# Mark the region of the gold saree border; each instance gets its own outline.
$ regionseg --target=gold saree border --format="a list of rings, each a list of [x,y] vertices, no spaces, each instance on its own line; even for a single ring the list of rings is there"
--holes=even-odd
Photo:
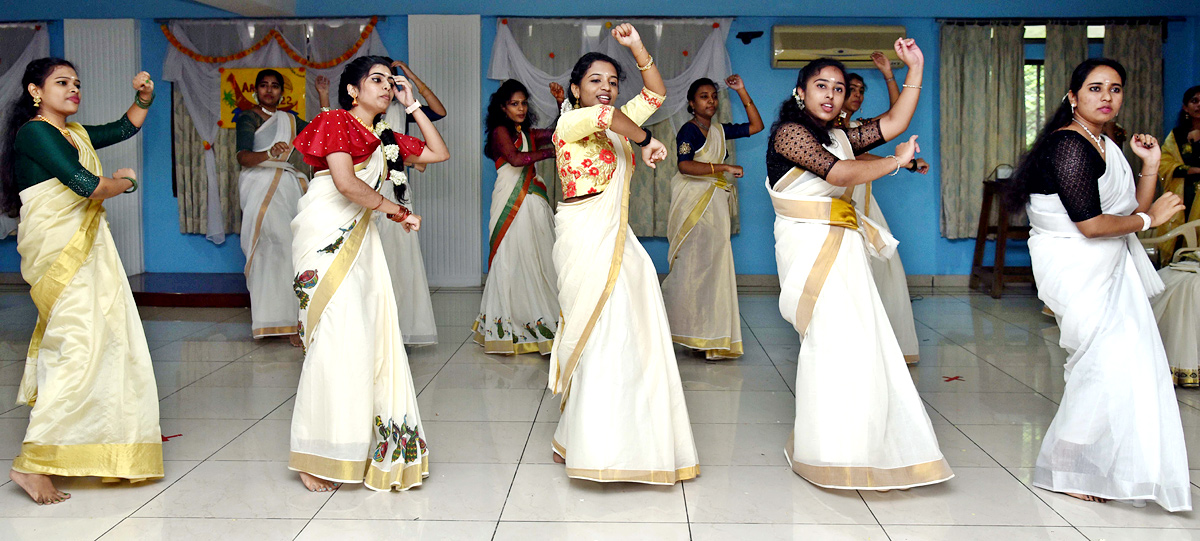
[[[1200,371],[1195,368],[1188,369],[1171,367],[1173,381],[1175,385],[1185,387],[1196,387],[1200,386]]]
[[[364,209],[355,226],[327,270],[324,278],[320,280],[311,300],[312,305],[308,312],[308,320],[306,337],[315,336],[315,329],[325,308],[348,273],[358,255],[366,235],[372,213],[371,209]]]
[[[679,240],[675,242],[668,256],[669,266],[669,270],[673,269],[674,263],[680,249],[686,241],[692,229],[696,226],[707,210],[717,187],[716,183],[711,183],[710,185],[689,213],[677,234]]]
[[[570,385],[571,379],[577,367],[579,359],[608,299],[613,291],[620,271],[628,228],[629,197],[631,188],[629,179],[624,182],[621,195],[622,199],[617,236],[605,287],[595,307],[567,361],[561,370],[557,381],[561,387],[562,398],[560,404],[560,411],[564,409],[570,393]],[[621,146],[621,151],[625,153],[628,160],[632,163],[632,152],[621,139],[615,139],[615,143]],[[564,320],[559,337],[566,325]]]
[[[700,475],[700,468],[698,464],[692,466],[671,470],[639,470],[566,468],[567,475],[571,478],[601,482],[629,482],[660,485],[672,485],[678,482],[692,479]],[[554,453],[565,459],[566,455],[565,447],[552,439]]]
[[[832,489],[866,489],[870,490],[889,489],[901,489],[940,483],[953,478],[954,474],[944,457],[931,461],[898,468],[876,468],[864,466],[814,466],[794,460],[794,432],[789,438],[785,448],[786,456],[793,471],[814,485]]]
[[[920,359],[920,354],[914,354],[912,355],[904,355],[904,357],[906,364],[917,364]]]
[[[705,351],[707,359],[726,359],[740,357],[744,354],[743,343],[741,340],[735,342],[729,337],[709,339],[672,335],[672,342],[683,345],[689,348],[696,350]]]
[[[36,362],[41,343],[44,336],[53,307],[65,289],[72,281],[84,264],[94,245],[103,209],[101,201],[93,200],[89,202],[79,229],[72,236],[66,245],[46,271],[31,288],[30,294],[39,314],[38,320],[27,353],[27,362]],[[27,404],[34,404],[32,398]]]
[[[423,479],[428,476],[428,454],[422,457],[421,463],[408,464],[402,468],[391,471],[385,471],[378,468],[368,459],[350,461],[291,451],[288,466],[290,470],[306,473],[330,481],[345,483],[364,483],[367,487],[377,491],[404,490],[421,484]]]
[[[827,235],[819,251],[813,266],[807,277],[797,304],[795,315],[795,327],[802,337],[806,334],[809,325],[814,311],[816,303],[839,252],[846,228],[836,226],[831,224]]]
[[[151,443],[51,445],[26,443],[22,445],[20,455],[13,460],[12,468],[18,472],[73,477],[89,476],[141,480],[162,478],[164,474],[161,442]]]
[[[255,339],[273,336],[280,336],[296,334],[298,331],[298,326],[265,327],[252,329],[252,334]]]
[[[486,354],[515,355],[530,353],[537,353],[542,355],[546,355],[550,354],[553,344],[552,340],[535,342],[517,343],[502,340],[498,341],[493,341],[487,340],[483,335],[476,331],[472,334],[474,342],[483,347]]]
[[[257,246],[261,231],[261,227],[264,220],[269,205],[279,185],[284,170],[278,167],[274,174],[273,179],[261,204],[256,218],[253,236],[251,242],[251,249],[244,270],[244,275],[249,276],[251,265],[257,250]]]

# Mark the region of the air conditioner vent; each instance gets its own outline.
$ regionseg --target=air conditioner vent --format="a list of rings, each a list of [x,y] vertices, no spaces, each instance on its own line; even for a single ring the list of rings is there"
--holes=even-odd
[[[906,35],[906,29],[902,26],[796,26],[780,25],[773,27],[772,67],[786,69],[802,68],[807,63],[818,58],[827,57],[839,60],[849,68],[867,68],[875,66],[869,57],[873,51],[882,51],[896,68],[902,66],[893,48],[895,40]]]

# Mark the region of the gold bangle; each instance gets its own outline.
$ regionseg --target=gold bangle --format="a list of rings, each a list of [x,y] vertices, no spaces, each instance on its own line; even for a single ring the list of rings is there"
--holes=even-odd
[[[715,165],[712,163],[710,163],[710,174],[713,176],[715,176]]]
[[[638,70],[643,72],[648,70],[649,69],[654,66],[654,59],[651,55],[649,60],[648,62],[645,66],[639,65],[637,66]]]

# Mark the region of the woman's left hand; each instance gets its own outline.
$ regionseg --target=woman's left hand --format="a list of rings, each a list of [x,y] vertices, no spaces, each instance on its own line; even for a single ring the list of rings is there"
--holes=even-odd
[[[927,174],[930,169],[930,164],[922,158],[915,158],[916,166],[912,171],[922,174]]]
[[[552,95],[556,101],[558,105],[562,106],[561,105],[565,99],[565,91],[561,84],[552,81],[549,85],[549,89]]]
[[[667,150],[664,144],[655,138],[652,138],[650,142],[641,150],[642,157],[645,164],[652,168],[656,168],[656,163],[663,160],[667,157]]]
[[[153,94],[154,88],[154,84],[149,74],[145,71],[141,71],[134,76],[132,80],[132,87],[144,98],[148,98]]]
[[[1132,139],[1131,144],[1131,148],[1135,155],[1139,157],[1144,162],[1154,164],[1156,168],[1161,158],[1161,150],[1155,137],[1147,134],[1135,134]]]
[[[623,23],[613,28],[611,34],[621,45],[632,49],[637,44],[641,42],[640,36],[631,23]]]
[[[407,107],[414,103],[415,99],[413,95],[411,84],[404,76],[393,76],[394,92],[395,97],[403,106]]]
[[[317,77],[315,83],[315,87],[319,95],[324,96],[328,96],[329,91],[330,81],[327,77],[322,75]]]
[[[910,69],[922,69],[924,61],[923,53],[912,38],[900,38],[895,41],[894,48],[900,60]]]

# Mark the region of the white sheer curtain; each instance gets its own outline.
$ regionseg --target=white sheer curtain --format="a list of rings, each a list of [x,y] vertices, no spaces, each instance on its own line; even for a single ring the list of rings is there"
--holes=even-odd
[[[331,20],[172,21],[168,27],[182,46],[206,56],[226,56],[245,50],[268,34],[273,29],[278,30],[292,50],[304,52],[309,61],[319,63],[335,59],[352,47],[370,21],[365,19]],[[301,67],[301,63],[293,60],[274,39],[263,47],[241,58],[223,63],[212,63],[196,60],[172,45],[164,63],[164,79],[173,83],[200,138],[212,146],[218,139],[220,112],[219,95],[221,68],[258,67]],[[237,207],[236,200],[221,197],[223,183],[236,182],[236,168],[228,164],[218,164],[216,151],[212,148],[202,149],[204,175],[194,175],[207,181],[200,189],[207,194],[203,199],[204,231],[210,241],[219,244],[224,242],[227,223],[225,216]],[[309,119],[319,111],[314,82],[321,74],[336,82],[344,66],[342,63],[326,69],[307,69],[307,95],[315,98],[306,100]],[[386,49],[373,30],[367,40],[350,58],[365,55],[387,55]],[[181,227],[187,233],[186,215],[195,213],[196,208],[184,208],[195,199],[180,197]],[[189,161],[176,156],[178,166]],[[222,143],[231,141],[227,136]]]
[[[0,77],[0,126],[6,125],[9,106],[23,91],[20,84],[27,64],[34,59],[49,56],[49,43],[47,30],[44,23],[16,23],[0,25],[0,68],[5,70]],[[0,213],[0,239],[15,233],[18,220]]]
[[[617,103],[622,104],[636,95],[643,84],[631,54],[610,36],[611,25],[627,21],[599,19],[525,19],[509,18],[498,23],[488,77],[495,80],[518,79],[529,89],[531,104],[547,126],[558,113],[548,87],[552,81],[568,86],[570,71],[577,59],[586,52],[602,52],[617,60],[627,77]],[[720,83],[732,73],[726,44],[731,19],[629,19],[637,29],[665,80],[667,91],[667,102],[645,124],[669,149],[674,149],[676,129],[691,117],[686,112],[686,91],[693,81],[704,76]],[[667,159],[655,169],[637,167],[634,173],[630,206],[630,224],[638,236],[665,236],[670,202],[670,180],[676,171],[675,159]],[[559,189],[552,164],[543,161],[537,168],[557,198]],[[728,94],[724,93],[716,121],[729,122]],[[733,227],[737,231],[736,212]]]

